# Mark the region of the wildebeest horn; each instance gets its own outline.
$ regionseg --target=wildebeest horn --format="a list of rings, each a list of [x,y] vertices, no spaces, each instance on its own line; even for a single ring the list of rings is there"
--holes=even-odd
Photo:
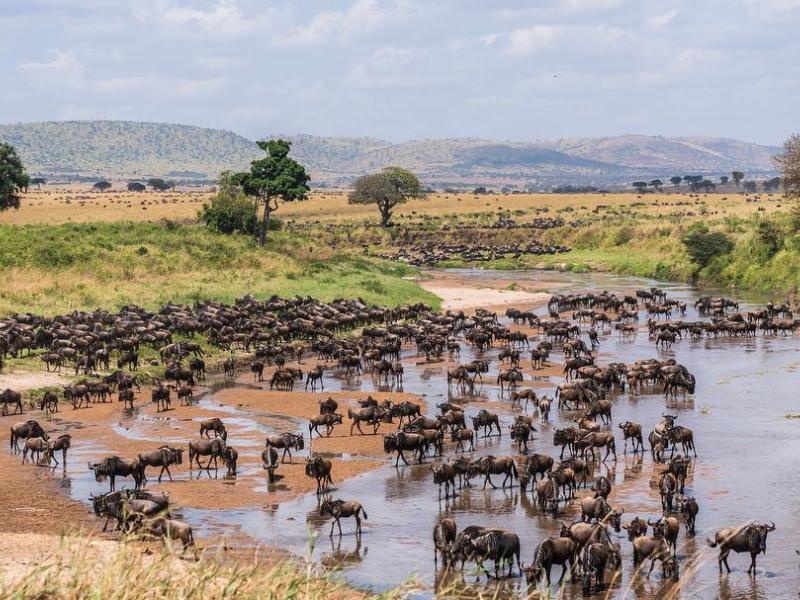
[[[96,464],[92,464],[90,461],[88,464],[88,468],[91,470],[93,470],[95,468]]]
[[[771,531],[775,530],[776,527],[774,522],[771,522],[771,524],[768,528],[770,532]]]

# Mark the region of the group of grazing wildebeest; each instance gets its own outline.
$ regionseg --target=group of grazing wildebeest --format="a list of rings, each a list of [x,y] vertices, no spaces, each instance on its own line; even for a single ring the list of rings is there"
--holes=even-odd
[[[290,391],[304,372],[286,365],[312,352],[319,361],[332,361],[345,378],[369,372],[378,384],[403,385],[402,349],[411,347],[427,361],[458,358],[465,343],[480,356],[495,348],[501,365],[495,382],[516,407],[534,406],[540,422],[548,422],[552,403],[560,413],[571,414],[576,425],[553,430],[553,445],[561,450],[558,457],[528,452],[537,422],[526,414],[519,414],[507,430],[522,456],[465,456],[475,451],[477,439],[503,435],[499,414],[483,409],[467,418],[465,406],[453,401],[437,405],[440,414],[429,417],[418,403],[381,401],[371,397],[347,408],[351,434],[377,433],[381,425],[399,420],[397,430],[383,435],[384,450],[409,465],[406,452],[420,465],[428,455],[443,457],[447,445],[457,456],[431,464],[433,480],[447,499],[477,479],[495,489],[493,478],[502,477],[501,488],[517,482],[526,501],[530,492],[542,514],[557,516],[566,504],[580,503],[581,521],[563,524],[561,535],[540,542],[527,569],[521,566],[519,537],[512,531],[474,526],[458,531],[453,519],[440,519],[432,533],[437,555],[449,570],[472,560],[490,576],[483,563],[492,559],[496,578],[506,563],[510,575],[515,564],[530,583],[549,580],[553,564],[581,580],[585,591],[605,586],[606,569],[620,569],[620,549],[608,532],[626,530],[637,566],[650,559],[649,575],[658,561],[666,579],[679,579],[676,546],[682,520],[689,535],[694,535],[699,503],[683,492],[697,455],[693,430],[676,423],[677,414],[664,413],[646,435],[652,459],[659,466],[657,487],[663,510],[657,519],[634,518],[623,524],[623,508],[609,505],[612,482],[602,475],[589,484],[596,464],[617,459],[616,438],[612,427],[613,395],[627,389],[634,394],[659,392],[669,397],[694,393],[696,379],[686,367],[666,358],[600,365],[595,363],[601,335],[617,327],[621,337],[636,335],[640,304],[652,316],[647,328],[660,347],[662,333],[679,337],[697,327],[709,335],[732,331],[737,324],[758,323],[764,333],[782,330],[792,315],[786,305],[740,315],[737,303],[723,298],[703,298],[694,306],[711,320],[688,323],[669,320],[673,311],[683,314],[687,307],[656,288],[621,297],[607,292],[552,296],[546,318],[531,311],[507,309],[506,318],[536,331],[532,336],[503,324],[497,314],[479,308],[473,316],[457,310],[438,314],[422,304],[391,309],[371,307],[354,300],[323,303],[307,298],[257,300],[250,295],[230,305],[212,302],[166,306],[156,313],[128,305],[115,314],[99,311],[44,318],[20,314],[0,321],[0,356],[39,352],[48,370],[70,365],[86,379],[65,387],[62,395],[76,409],[91,402],[107,402],[113,392],[130,410],[140,383],[136,374],[143,345],[153,347],[165,372],[153,382],[151,398],[161,411],[168,409],[173,391],[185,403],[193,402],[192,387],[205,376],[203,345],[191,338],[202,335],[214,347],[253,354],[250,370],[257,382],[263,381],[265,366],[275,366],[269,387]],[[191,527],[172,517],[168,496],[144,491],[148,466],[173,479],[170,467],[182,464],[184,449],[165,445],[131,459],[110,456],[89,465],[98,482],[109,478],[110,492],[92,498],[94,510],[124,532],[179,539],[196,553]],[[223,463],[228,477],[236,476],[238,454],[221,419],[202,421],[199,438],[188,443],[189,467],[207,471]],[[750,572],[755,573],[757,555],[766,551],[767,535],[776,525],[757,522],[720,530],[709,544],[720,549],[720,572],[732,551],[751,554]],[[35,420],[11,426],[11,447],[49,465],[60,448],[65,462],[71,438],[68,433],[52,440]],[[533,370],[544,369],[556,347],[564,354],[564,380],[550,397],[522,387],[522,354],[529,351]],[[279,465],[306,447],[302,432],[267,436],[262,460],[269,482],[275,482]],[[447,385],[472,394],[488,372],[491,360],[481,358],[447,369]],[[329,436],[345,417],[331,396],[319,402],[319,414],[308,421],[309,436]],[[319,508],[341,530],[340,518],[354,517],[358,535],[366,510],[358,502],[326,499]],[[311,453],[304,473],[315,481],[318,496],[330,492],[334,462]],[[634,454],[645,453],[643,425],[626,420],[617,427]],[[306,388],[323,390],[324,363],[306,372]],[[9,405],[23,411],[22,395],[8,389],[0,394],[4,413]],[[234,376],[238,365],[232,356],[222,364],[226,379]],[[59,410],[57,394],[39,405],[44,412]],[[132,477],[134,490],[116,490],[115,479]],[[109,370],[114,357],[118,370],[100,377],[98,367]],[[590,494],[578,498],[580,488],[590,488]]]

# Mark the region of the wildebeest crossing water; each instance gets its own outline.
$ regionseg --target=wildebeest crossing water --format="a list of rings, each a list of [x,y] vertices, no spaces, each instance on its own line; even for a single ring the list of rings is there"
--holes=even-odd
[[[800,364],[800,339],[779,335],[685,339],[659,350],[643,330],[633,339],[613,332],[600,336],[599,364],[654,358],[674,358],[696,377],[695,393],[666,398],[662,391],[614,394],[612,432],[616,439],[617,458],[596,463],[590,482],[604,475],[614,486],[607,503],[614,509],[624,509],[623,523],[638,516],[647,520],[661,517],[662,501],[658,486],[663,464],[654,469],[646,437],[665,412],[677,415],[676,424],[692,429],[698,456],[685,483],[685,495],[695,497],[700,507],[694,538],[681,529],[676,547],[681,579],[678,585],[662,578],[659,564],[650,578],[632,577],[632,549],[625,530],[610,535],[621,547],[623,566],[620,578],[611,584],[610,597],[659,598],[674,592],[675,597],[740,599],[798,597],[798,572],[795,552],[800,516],[793,476],[800,462],[800,421],[784,417],[800,411],[796,395],[797,369]],[[456,498],[439,499],[431,474],[432,459],[396,468],[394,455],[381,468],[336,484],[331,498],[356,499],[370,512],[360,541],[346,531],[342,541],[328,539],[328,522],[319,516],[319,499],[313,494],[282,504],[269,513],[258,506],[243,510],[219,511],[183,510],[183,514],[196,531],[223,533],[237,527],[258,541],[306,554],[310,535],[318,536],[311,556],[329,565],[337,555],[347,554],[343,575],[354,585],[383,591],[414,577],[422,584],[421,596],[431,595],[436,584],[453,584],[468,594],[470,589],[501,586],[503,595],[520,595],[526,590],[524,577],[476,583],[477,571],[456,572],[455,580],[440,581],[434,570],[433,526],[440,517],[454,518],[460,529],[469,525],[506,528],[520,536],[522,564],[530,566],[536,546],[548,536],[558,536],[562,523],[580,519],[580,502],[573,502],[556,517],[539,511],[531,493],[522,494],[516,479],[512,488],[482,489],[482,477],[474,478],[472,487],[460,489]],[[483,357],[492,360],[488,376],[475,385],[475,398],[464,398],[467,417],[486,407],[499,415],[502,436],[476,436],[474,457],[518,455],[508,429],[521,410],[496,384],[499,347],[480,353],[462,344],[460,363]],[[750,554],[730,554],[731,575],[718,575],[717,552],[705,544],[719,529],[752,521],[775,523],[766,556],[759,556],[757,578],[745,573],[750,565]],[[444,363],[422,364],[412,349],[403,350],[404,391],[424,397],[423,416],[435,417],[438,403],[462,399],[454,386],[449,397]],[[563,275],[564,292],[586,289],[623,292],[660,283],[605,275]],[[529,442],[529,451],[558,456],[552,442],[554,428],[572,426],[576,412],[559,412],[554,404],[548,423],[538,422]],[[324,390],[355,389],[379,392],[383,383],[364,376],[344,382],[327,371],[323,373]],[[642,423],[647,452],[623,454],[623,435],[618,425],[626,421]],[[534,386],[538,393],[552,395],[561,377],[539,377],[523,357],[524,387]],[[700,292],[687,286],[667,285],[668,297],[688,304],[686,320],[698,318],[693,305]],[[73,494],[82,500],[99,489],[83,474],[72,483]],[[537,273],[491,274],[491,278],[537,278]],[[582,597],[579,581],[566,587],[564,597]],[[563,358],[557,346],[549,362],[562,365]],[[463,276],[479,280],[486,272],[469,271]],[[236,412],[236,419],[247,419],[246,410]],[[555,565],[552,578],[557,581],[561,568]],[[546,307],[536,311],[546,316]]]

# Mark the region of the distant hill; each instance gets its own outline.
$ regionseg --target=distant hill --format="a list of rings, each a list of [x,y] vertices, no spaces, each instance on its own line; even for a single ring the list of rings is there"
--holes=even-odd
[[[715,176],[742,169],[749,177],[765,177],[776,172],[771,158],[780,148],[723,138],[699,137],[669,137],[631,135],[603,138],[565,139],[532,143],[461,139],[415,140],[396,144],[378,139],[300,135],[283,136],[293,141],[293,155],[307,166],[315,185],[346,186],[357,176],[395,164],[415,170],[428,185],[461,187],[479,185],[529,187],[544,189],[563,184],[606,186],[629,183],[635,179],[694,174]],[[0,140],[17,146],[30,173],[55,179],[108,177],[125,179],[159,176],[182,180],[206,180],[216,178],[223,169],[240,170],[261,154],[254,142],[232,132],[184,125],[122,121],[72,121],[0,125]]]

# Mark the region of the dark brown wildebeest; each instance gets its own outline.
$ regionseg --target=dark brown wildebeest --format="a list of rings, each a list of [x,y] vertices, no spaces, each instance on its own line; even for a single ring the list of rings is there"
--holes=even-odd
[[[486,573],[487,577],[491,577],[490,573],[484,566],[485,560],[492,560],[494,563],[495,579],[499,579],[499,572],[502,562],[508,563],[508,577],[512,574],[515,560],[521,574],[522,570],[520,562],[520,541],[518,535],[507,530],[492,529],[477,537],[466,539],[466,545],[465,554],[473,558],[476,562],[478,567]]]
[[[633,540],[633,558],[634,566],[638,571],[638,567],[649,557],[651,560],[650,567],[647,574],[648,579],[651,574],[657,560],[662,562],[662,570],[664,578],[669,578],[674,581],[678,581],[677,561],[672,557],[669,545],[663,535],[659,532],[654,532],[654,536],[648,536],[644,535],[637,537]]]
[[[306,476],[316,479],[317,489],[317,495],[327,492],[333,483],[331,475],[332,465],[331,461],[318,456],[306,459],[305,472]]]
[[[612,404],[610,400],[599,399],[592,402],[588,410],[584,415],[585,418],[594,419],[598,416],[600,417],[602,422],[606,424],[610,424],[612,420],[611,412],[612,410]]]
[[[227,470],[225,477],[229,479],[231,478],[235,478],[237,473],[238,451],[234,448],[230,446],[226,446],[223,459]]]
[[[156,386],[151,389],[151,401],[157,404],[157,412],[169,411],[171,407],[171,391],[169,386],[163,384],[157,380],[155,380]]]
[[[325,413],[316,417],[312,417],[309,421],[309,435],[310,439],[313,438],[313,432],[316,431],[318,435],[322,436],[319,430],[320,426],[326,426],[326,432],[325,437],[330,437],[331,434],[335,425],[343,423],[343,416],[337,413]]]
[[[535,406],[538,406],[538,400],[536,392],[531,388],[519,391],[515,390],[511,392],[512,407],[517,403],[522,409],[522,400],[525,400],[525,409],[527,409],[528,404],[531,403]]]
[[[603,543],[596,542],[587,546],[583,551],[582,564],[583,577],[582,582],[582,591],[584,595],[591,595],[591,583],[593,575],[595,580],[597,589],[601,591],[605,589],[605,571],[608,565],[614,570],[618,570],[622,567],[620,552],[620,548],[619,544],[615,543],[609,546]]]
[[[182,550],[180,556],[183,556],[187,549],[191,549],[194,555],[195,560],[199,560],[198,551],[195,543],[191,526],[184,522],[162,516],[158,516],[150,521],[144,521],[141,527],[144,532],[157,537],[163,539],[165,545],[169,545],[171,541],[180,540],[182,544]]]
[[[680,524],[677,518],[670,516],[662,516],[661,519],[654,523],[647,522],[653,529],[654,532],[658,532],[665,538],[671,549],[673,556],[677,557],[677,540],[680,529]]]
[[[16,452],[20,452],[19,444],[19,440],[35,437],[40,437],[48,440],[48,435],[37,421],[33,420],[27,421],[13,424],[10,428],[10,448]]]
[[[390,416],[399,418],[399,423],[398,427],[402,427],[403,421],[406,418],[410,424],[414,418],[421,416],[420,406],[415,403],[407,401],[389,406]]]
[[[268,472],[268,482],[273,484],[276,480],[275,472],[278,467],[278,454],[275,448],[270,447],[264,450],[261,455],[263,464],[262,468]]]
[[[211,418],[200,423],[200,437],[204,436],[210,440],[209,432],[212,431],[215,433],[215,437],[221,437],[223,441],[227,440],[227,431],[221,419],[217,418]]]
[[[54,439],[50,440],[51,444],[49,456],[55,462],[57,467],[60,463],[55,456],[55,452],[61,450],[62,454],[62,461],[66,468],[67,453],[71,446],[71,434],[62,434]]]
[[[363,515],[364,520],[368,519],[367,513],[359,502],[338,499],[333,501],[329,500],[322,501],[319,512],[321,516],[330,515],[333,519],[331,526],[330,537],[333,537],[334,526],[338,526],[339,535],[342,535],[340,519],[345,518],[354,517],[356,521],[356,535],[360,536],[362,531],[361,516]]]
[[[608,477],[604,476],[600,476],[595,482],[590,489],[594,492],[595,497],[601,497],[607,499],[610,494],[612,490],[612,486],[611,482]]]
[[[523,471],[526,474],[535,482],[537,475],[541,475],[543,479],[552,469],[555,460],[551,457],[543,454],[534,453],[527,457],[524,464]]]
[[[156,450],[148,453],[138,455],[138,460],[143,466],[143,483],[147,483],[146,474],[146,466],[161,467],[158,477],[158,482],[160,483],[165,470],[171,482],[173,480],[169,466],[177,464],[182,464],[182,457],[184,449],[180,448],[174,448],[167,445],[163,445]]]
[[[693,433],[691,429],[681,426],[677,426],[666,429],[665,436],[668,442],[672,444],[671,456],[673,455],[678,443],[681,443],[683,452],[688,456],[688,451],[691,450],[696,458],[697,456],[696,449],[694,443]]]
[[[510,433],[512,441],[518,442],[518,451],[523,454],[527,454],[529,450],[528,447],[528,442],[533,431],[537,431],[532,426],[524,422],[517,421],[510,426]]]
[[[427,451],[429,443],[423,435],[415,433],[408,433],[404,431],[400,431],[384,436],[384,451],[387,453],[397,452],[396,467],[400,465],[398,461],[402,459],[407,466],[409,464],[403,453],[406,450],[414,451],[417,455],[418,462],[422,464],[424,455]]]
[[[667,472],[671,473],[676,477],[678,484],[678,493],[683,494],[685,486],[685,481],[688,475],[688,468],[692,461],[687,457],[685,458],[679,455],[679,457],[671,458],[667,466]]]
[[[468,441],[470,446],[469,451],[474,451],[474,431],[464,428],[451,430],[451,441],[457,442],[455,452],[465,452],[464,446],[464,442]]]
[[[275,436],[271,435],[266,437],[266,448],[273,447],[284,450],[281,459],[281,463],[285,462],[285,459],[288,453],[290,464],[292,461],[292,457],[291,450],[304,450],[304,439],[302,434],[295,434],[288,432]]]
[[[506,386],[510,391],[515,389],[519,383],[523,381],[524,377],[522,372],[519,368],[514,367],[500,372],[497,378],[497,383],[500,387],[501,393],[502,394]]]
[[[525,570],[526,580],[529,585],[535,585],[545,576],[548,587],[551,583],[551,569],[554,564],[562,566],[562,572],[558,582],[560,586],[568,570],[573,578],[578,559],[578,545],[576,541],[568,537],[550,537],[538,545],[534,552],[533,564]]]
[[[679,499],[678,507],[685,521],[687,532],[693,535],[695,534],[695,528],[696,518],[699,511],[699,505],[694,497],[683,497]]]
[[[135,395],[133,389],[128,388],[126,389],[120,389],[118,396],[118,401],[123,403],[124,408],[132,411],[134,407],[134,403]]]
[[[443,484],[445,487],[445,499],[450,498],[450,487],[453,487],[453,497],[455,498],[457,494],[455,490],[456,486],[455,482],[457,474],[453,464],[446,462],[439,465],[431,466],[434,484],[438,484],[439,494],[439,499],[441,499],[441,488]]]
[[[255,382],[263,382],[264,363],[260,361],[254,361],[250,366],[250,371],[253,373]]]
[[[225,380],[235,378],[236,362],[232,356],[223,362],[223,371]]]
[[[324,388],[324,384],[323,377],[325,366],[318,364],[315,368],[308,371],[305,386],[306,391],[310,383],[312,392],[316,390],[317,383],[319,382],[322,391]]]
[[[591,455],[591,460],[594,461],[595,457],[594,449],[597,448],[601,449],[606,448],[606,453],[601,462],[605,462],[612,453],[616,461],[615,440],[613,434],[609,432],[593,432],[588,434],[575,441],[576,449],[584,449],[584,454],[588,451]]]
[[[31,459],[34,464],[41,464],[41,453],[44,453],[49,465],[52,449],[51,444],[49,440],[42,437],[28,437],[25,441],[22,451],[22,464],[25,464],[29,451],[31,454]]]
[[[89,469],[93,471],[97,482],[102,482],[105,478],[109,478],[110,482],[110,491],[115,491],[115,481],[116,477],[123,477],[132,476],[134,480],[136,490],[140,489],[144,480],[144,466],[137,460],[125,460],[116,456],[112,456],[104,459],[98,463],[88,463]]]
[[[662,508],[663,512],[672,512],[673,502],[673,498],[678,490],[678,485],[677,478],[672,473],[664,472],[661,476],[658,483],[658,487],[661,498]]]
[[[474,474],[480,474],[485,476],[483,490],[488,482],[494,489],[496,487],[491,480],[491,475],[503,474],[504,478],[501,487],[505,487],[506,482],[510,480],[510,486],[513,485],[514,478],[519,476],[513,457],[508,456],[498,457],[488,455],[475,460],[470,465],[470,472]]]
[[[767,535],[776,528],[774,522],[769,525],[761,523],[753,523],[742,527],[727,527],[716,532],[714,541],[706,540],[709,546],[713,548],[720,547],[720,553],[718,559],[720,573],[723,563],[730,574],[730,569],[727,558],[731,551],[738,553],[748,552],[751,556],[751,564],[746,573],[756,575],[756,556],[762,552],[766,554]]]
[[[613,521],[623,514],[623,510],[616,511],[611,508],[604,497],[592,497],[586,496],[581,501],[581,518],[583,521],[590,522],[594,521],[599,523],[605,520],[612,513],[617,513],[616,515],[612,515],[609,520]]]
[[[388,410],[381,406],[369,406],[358,410],[348,409],[348,417],[352,420],[350,434],[352,437],[354,427],[357,428],[360,434],[365,435],[360,426],[362,420],[373,427],[373,435],[376,434],[381,422],[391,422],[391,415]]]
[[[335,413],[338,408],[338,402],[331,397],[323,401],[318,401],[320,414],[330,414]]]
[[[622,525],[622,528],[627,531],[629,541],[632,541],[638,537],[646,535],[648,528],[648,522],[642,518],[636,517],[630,523]]]
[[[495,413],[491,413],[485,409],[481,409],[477,415],[471,418],[473,425],[473,429],[477,432],[482,428],[484,432],[483,438],[492,435],[493,428],[497,428],[498,436],[502,436],[499,421],[499,416]]]
[[[444,561],[446,548],[455,542],[457,531],[457,526],[455,520],[448,518],[442,518],[438,520],[433,529],[434,554],[435,564],[437,564],[440,553]]]
[[[619,428],[622,430],[624,438],[624,453],[627,453],[627,444],[629,439],[632,439],[633,451],[635,455],[640,448],[643,454],[644,450],[642,436],[642,429],[640,424],[634,422],[626,421],[619,424]]]
[[[47,415],[53,413],[58,412],[58,396],[55,392],[51,391],[46,391],[39,402],[39,408]]]
[[[2,416],[8,416],[8,406],[13,404],[16,408],[14,414],[23,414],[22,397],[21,393],[12,390],[7,388],[2,392],[0,392],[0,404],[2,404]]]
[[[215,472],[218,468],[218,459],[225,459],[225,454],[226,442],[220,438],[214,438],[212,439],[202,439],[189,442],[188,447],[189,463],[190,471],[195,461],[199,469],[204,470],[209,470],[213,461]],[[208,464],[204,468],[200,462],[200,456],[209,456]]]
[[[444,414],[437,416],[437,420],[443,425],[445,425],[452,431],[459,429],[463,429],[466,427],[465,418],[463,411],[450,410]]]

